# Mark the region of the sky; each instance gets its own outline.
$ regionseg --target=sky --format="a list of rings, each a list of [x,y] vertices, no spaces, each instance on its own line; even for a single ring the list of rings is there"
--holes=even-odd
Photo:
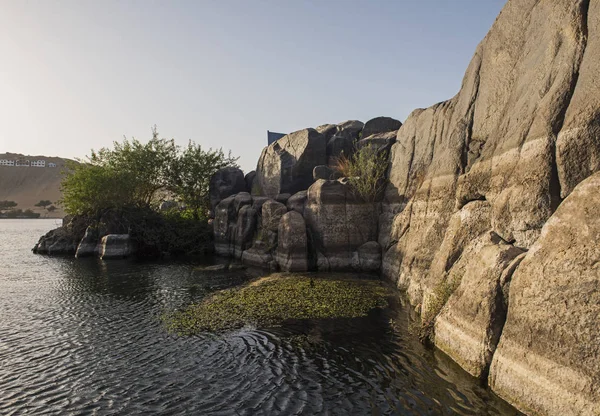
[[[505,0],[189,0],[71,0],[0,0],[0,152],[79,158],[124,137],[147,141],[155,124],[162,138],[174,138],[181,146],[192,140],[207,148],[222,148],[240,157],[239,164],[245,172],[253,170],[266,140],[266,130],[287,133],[308,127],[354,119],[365,122],[376,116],[389,116],[404,121],[414,108],[426,107],[455,96],[478,43],[482,40],[503,6]]]

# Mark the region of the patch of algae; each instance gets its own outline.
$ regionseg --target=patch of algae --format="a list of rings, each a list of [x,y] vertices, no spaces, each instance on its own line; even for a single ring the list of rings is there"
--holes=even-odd
[[[275,274],[258,280],[238,288],[227,289],[214,293],[200,303],[190,306],[184,310],[167,315],[164,319],[169,329],[173,332],[184,335],[189,335],[204,331],[219,331],[240,328],[246,325],[267,326],[277,325],[287,320],[339,318],[354,318],[366,316],[373,308],[384,308],[388,306],[387,299],[391,291],[380,281],[332,275],[326,277],[292,274]]]

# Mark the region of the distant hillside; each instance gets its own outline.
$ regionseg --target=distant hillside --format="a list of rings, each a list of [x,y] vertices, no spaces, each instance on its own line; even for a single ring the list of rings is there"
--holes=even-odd
[[[55,203],[61,198],[60,186],[61,178],[61,172],[65,166],[67,159],[55,157],[33,156],[10,153],[0,153],[0,200],[11,200],[17,202],[20,209],[31,209],[35,212],[41,213],[41,217],[56,218],[62,218],[65,214],[61,207],[55,204],[58,209],[51,214],[40,208],[33,206],[41,200],[49,200]],[[45,167],[27,166],[2,166],[2,160],[15,161],[19,160],[33,162],[42,160],[46,162]],[[49,166],[54,163],[56,167]]]

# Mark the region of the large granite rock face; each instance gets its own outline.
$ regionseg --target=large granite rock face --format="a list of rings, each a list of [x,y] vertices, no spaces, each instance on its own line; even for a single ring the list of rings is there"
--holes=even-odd
[[[347,184],[340,181],[317,180],[308,190],[307,201],[304,210],[304,216],[309,229],[315,250],[327,259],[328,267],[332,270],[348,270],[352,269],[353,252],[366,243],[377,239],[377,230],[379,211],[378,203],[368,204],[357,200]]]
[[[308,270],[308,254],[306,225],[303,216],[299,213],[295,211],[290,211],[282,216],[278,228],[278,244],[275,258],[279,266],[280,270],[290,272],[304,272]]]
[[[383,265],[395,275],[390,277],[409,287],[415,285],[416,303],[420,299],[419,287],[426,278],[436,252],[443,239],[452,214],[470,201],[485,199],[490,204],[492,229],[504,240],[522,248],[529,248],[538,238],[541,228],[560,202],[561,190],[555,153],[555,143],[560,133],[573,96],[579,80],[585,80],[581,63],[584,56],[588,15],[586,1],[517,0],[508,2],[486,37],[478,47],[466,73],[459,94],[450,100],[412,113],[398,132],[397,141],[391,152],[390,183],[386,191],[385,204],[402,208],[409,200],[413,203],[407,230],[397,242],[390,238],[402,260],[396,269]],[[391,236],[394,229],[381,230]]]
[[[590,416],[600,414],[600,220],[600,172],[581,183],[573,190],[543,227],[541,235],[514,273],[510,287],[508,316],[490,369],[489,384],[495,392],[528,414],[561,415],[573,414]]]
[[[288,193],[293,194],[299,191],[308,189],[312,182],[312,172],[315,166],[326,164],[326,144],[325,139],[316,129],[304,129],[285,136],[263,149],[256,171],[256,179],[262,195],[273,198],[279,194]]]
[[[487,372],[500,336],[506,314],[505,289],[512,275],[507,269],[514,271],[516,265],[512,262],[524,251],[503,242],[496,236],[487,234],[472,242],[465,250],[450,272],[447,278],[450,282],[459,281],[458,287],[450,297],[435,321],[435,345],[457,362],[472,375],[479,378],[487,376]]]
[[[229,196],[246,191],[246,183],[243,172],[239,169],[234,167],[228,167],[218,170],[211,178],[209,184],[209,196],[212,210],[213,208],[213,211],[218,203]]]
[[[362,139],[366,138],[372,135],[385,133],[392,132],[399,130],[402,124],[399,120],[394,119],[390,117],[377,117],[370,120],[365,123],[362,133]]]

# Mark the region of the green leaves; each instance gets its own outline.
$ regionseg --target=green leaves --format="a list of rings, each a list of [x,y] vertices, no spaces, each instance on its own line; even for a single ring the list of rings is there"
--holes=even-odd
[[[221,149],[204,151],[201,146],[191,142],[183,149],[176,145],[174,140],[160,139],[155,126],[152,130],[152,137],[146,144],[134,139],[113,143],[113,148],[102,148],[92,152],[84,163],[69,163],[64,174],[62,185],[63,198],[61,202],[66,212],[73,215],[91,215],[96,216],[108,209],[130,207],[149,207],[159,202],[161,198],[175,199],[184,204],[190,211],[195,219],[199,219],[208,205],[208,186],[211,176],[220,168],[235,165],[237,158],[226,156]]]

